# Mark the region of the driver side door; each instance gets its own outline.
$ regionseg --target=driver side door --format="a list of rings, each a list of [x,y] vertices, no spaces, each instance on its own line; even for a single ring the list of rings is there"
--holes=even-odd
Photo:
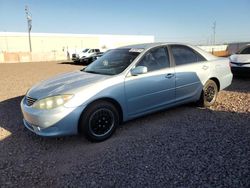
[[[170,65],[169,55],[168,51],[166,47],[159,47],[151,50],[147,52],[137,64],[136,66],[142,66],[147,67],[147,73],[135,76],[129,75],[125,78],[125,90],[127,103],[128,113],[129,117],[133,117],[165,107],[169,104],[174,103],[175,99],[175,74],[174,69]]]

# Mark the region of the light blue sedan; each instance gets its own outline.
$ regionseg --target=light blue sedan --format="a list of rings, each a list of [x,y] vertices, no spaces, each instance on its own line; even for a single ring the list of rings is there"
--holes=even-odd
[[[42,136],[55,136],[70,135],[82,133],[90,140],[95,141],[102,141],[110,137],[114,132],[117,126],[121,123],[143,115],[167,108],[186,103],[195,102],[202,106],[208,107],[214,104],[219,91],[230,85],[232,81],[232,74],[230,69],[229,60],[224,58],[218,58],[194,46],[174,43],[154,43],[150,44],[142,44],[123,47],[108,51],[104,55],[82,70],[60,75],[40,83],[31,88],[21,102],[21,107],[24,118],[24,125],[31,131]]]

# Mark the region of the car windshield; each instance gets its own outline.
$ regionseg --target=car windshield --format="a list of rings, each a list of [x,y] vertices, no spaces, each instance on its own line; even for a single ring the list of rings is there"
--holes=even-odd
[[[250,54],[250,45],[249,47],[245,47],[245,48],[241,50],[239,54]]]
[[[85,53],[90,49],[86,49],[81,52]]]
[[[83,71],[91,73],[101,74],[110,75],[115,75],[120,73],[124,71],[134,60],[140,53],[141,52],[137,52],[130,49],[115,49],[107,52],[102,56],[95,61],[83,70]]]

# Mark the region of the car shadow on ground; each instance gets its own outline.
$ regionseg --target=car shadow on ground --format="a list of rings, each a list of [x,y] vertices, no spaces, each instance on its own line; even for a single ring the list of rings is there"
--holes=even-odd
[[[65,62],[60,62],[57,64],[62,64],[66,65],[64,64],[68,65],[66,64],[71,65],[82,66],[86,65],[83,63],[79,63],[81,62],[77,63],[72,61],[69,61]]]
[[[224,90],[228,91],[232,91],[239,92],[249,93],[250,91],[250,76],[234,76],[233,79],[232,83],[229,87]]]
[[[224,181],[224,185],[230,185],[227,178],[222,178],[219,180],[212,180],[213,177],[217,177],[221,169],[235,181],[237,185],[243,185],[246,181],[246,169],[241,171],[246,165],[246,157],[249,147],[248,143],[249,139],[247,135],[249,131],[250,114],[226,111],[218,111],[209,109],[199,108],[188,105],[173,108],[159,112],[130,121],[120,126],[115,134],[109,140],[99,143],[92,143],[80,136],[71,136],[60,138],[43,138],[32,133],[23,126],[20,105],[23,96],[17,97],[0,102],[0,135],[2,138],[0,141],[0,172],[4,181],[23,186],[28,185],[25,180],[17,180],[14,175],[21,170],[25,172],[24,176],[32,177],[34,173],[40,173],[45,175],[36,178],[40,181],[46,181],[46,176],[52,181],[47,185],[63,185],[63,182],[67,176],[74,172],[75,177],[82,177],[77,181],[86,181],[86,185],[90,185],[88,173],[78,173],[75,169],[79,166],[86,164],[91,164],[91,172],[98,172],[101,166],[103,172],[110,173],[110,166],[120,173],[121,179],[128,179],[126,168],[117,164],[123,164],[130,166],[135,166],[140,165],[139,161],[144,160],[145,164],[156,166],[158,170],[152,170],[149,174],[148,170],[142,171],[138,170],[138,177],[148,174],[153,177],[152,181],[165,173],[164,177],[176,177],[185,172],[185,178],[174,178],[171,180],[165,179],[165,183],[182,182],[181,186],[186,186],[196,178],[211,177],[206,183],[210,183],[214,181]],[[241,88],[237,85],[244,81],[236,78],[227,90],[241,92],[249,92],[249,85]],[[99,157],[109,155],[117,160],[115,165],[108,162],[103,163]],[[104,185],[114,177],[106,176],[106,180],[96,180],[97,185]],[[54,175],[59,173],[65,175],[60,181]],[[171,170],[163,171],[162,165],[167,165]],[[153,163],[149,164],[148,158],[155,158]],[[76,179],[72,178],[72,185],[77,185]],[[44,169],[44,165],[50,166],[51,172],[47,172],[48,167]],[[145,156],[145,158],[138,158],[138,156]],[[208,166],[204,172],[204,166]],[[199,174],[195,178],[193,174]],[[156,161],[163,161],[163,164]],[[118,184],[121,183],[118,177]],[[133,181],[140,181],[138,178]],[[5,138],[2,136],[6,134]]]

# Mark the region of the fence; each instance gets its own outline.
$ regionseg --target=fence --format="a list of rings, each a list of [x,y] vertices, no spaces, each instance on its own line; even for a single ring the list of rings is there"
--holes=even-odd
[[[33,62],[52,61],[62,61],[67,60],[67,54],[66,54],[63,52],[0,52],[0,63],[16,63]]]
[[[216,56],[223,57],[228,56],[230,55],[227,49],[228,47],[228,45],[211,45],[207,46],[198,46],[205,51],[209,52]]]

